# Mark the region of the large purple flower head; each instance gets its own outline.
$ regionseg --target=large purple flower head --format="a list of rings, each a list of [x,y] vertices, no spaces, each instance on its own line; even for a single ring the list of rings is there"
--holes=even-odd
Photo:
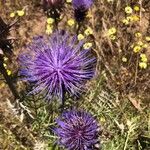
[[[61,100],[63,100],[66,93],[73,95],[78,95],[84,89],[85,83],[87,80],[93,77],[95,69],[94,64],[96,61],[95,57],[91,54],[89,50],[82,49],[83,41],[77,42],[76,36],[71,39],[69,34],[62,31],[58,31],[49,37],[45,38],[40,36],[33,39],[33,41],[28,47],[28,52],[21,54],[20,59],[21,66],[20,75],[25,76],[25,80],[29,81],[29,82],[34,84],[33,89],[30,93],[33,94],[40,93],[46,97],[49,100],[54,97],[58,97]]]
[[[79,22],[83,21],[89,8],[90,8],[93,3],[93,0],[73,0],[72,2],[74,9],[74,13],[75,19]]]
[[[63,113],[61,117],[60,117],[56,120],[57,124],[58,127],[54,129],[55,134],[58,136],[58,143],[62,146],[66,148],[68,150],[96,150],[96,149],[98,146],[99,141],[98,138],[99,131],[99,127],[96,121],[92,115],[84,111],[70,110],[70,111]]]

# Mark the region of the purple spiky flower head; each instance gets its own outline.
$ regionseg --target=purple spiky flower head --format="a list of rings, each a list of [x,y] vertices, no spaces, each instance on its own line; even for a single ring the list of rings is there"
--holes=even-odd
[[[33,94],[40,93],[46,97],[49,100],[54,97],[58,97],[62,102],[66,93],[73,95],[79,95],[83,90],[85,86],[85,82],[89,79],[93,77],[95,69],[94,65],[96,61],[95,57],[91,54],[89,49],[82,49],[83,41],[77,42],[76,35],[71,39],[69,34],[64,31],[58,31],[54,33],[49,37],[45,38],[41,36],[34,38],[32,43],[28,47],[28,52],[21,54],[20,58],[19,58],[21,66],[20,74],[26,78],[24,79],[34,84],[33,89],[30,93]]]
[[[93,3],[93,0],[73,0],[72,2],[74,9],[78,9],[82,8],[89,9]]]
[[[68,150],[96,150],[99,146],[98,147],[99,143],[98,137],[99,133],[99,127],[96,121],[92,115],[91,114],[84,111],[73,110],[69,110],[71,111],[65,112],[56,120],[57,126],[54,130],[54,132],[58,137],[58,144],[63,147],[64,147]]]
[[[88,10],[91,6],[93,4],[93,0],[73,0],[72,2],[74,9],[74,13],[75,19],[79,22],[83,21],[86,15]]]

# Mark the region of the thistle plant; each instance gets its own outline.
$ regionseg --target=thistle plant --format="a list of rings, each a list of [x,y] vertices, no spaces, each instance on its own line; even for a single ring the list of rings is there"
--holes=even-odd
[[[55,134],[58,136],[58,143],[62,146],[66,148],[68,150],[91,150],[99,148],[98,144],[99,142],[98,137],[98,133],[99,127],[96,121],[92,115],[84,111],[71,110],[66,112],[65,112],[56,120],[58,127],[54,129]]]
[[[74,15],[77,22],[80,22],[84,20],[88,10],[91,6],[93,4],[93,0],[73,0],[72,2],[74,10]]]
[[[64,104],[64,99],[66,94],[73,96],[78,96],[85,88],[85,84],[87,80],[91,79],[94,75],[95,69],[94,65],[97,59],[90,53],[90,49],[83,49],[82,47],[84,43],[83,41],[77,42],[77,38],[75,35],[71,40],[69,34],[64,31],[57,31],[50,37],[45,37],[39,36],[33,39],[33,41],[28,47],[28,52],[24,53],[20,55],[20,61],[21,67],[20,74],[25,77],[23,78],[33,84],[33,90],[29,94],[35,94],[39,93],[43,95],[46,99],[50,101],[54,97],[58,97]]]

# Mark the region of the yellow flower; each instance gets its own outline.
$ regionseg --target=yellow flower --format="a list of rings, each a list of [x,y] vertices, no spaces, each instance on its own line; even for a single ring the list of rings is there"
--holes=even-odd
[[[7,61],[9,59],[6,57],[4,57],[4,61]]]
[[[143,35],[139,32],[136,32],[135,35],[135,37],[141,37]]]
[[[70,26],[74,26],[75,24],[75,20],[73,19],[69,19],[67,22],[68,25]]]
[[[140,19],[140,17],[136,15],[133,15],[132,18],[133,21],[139,21]]]
[[[115,27],[113,27],[108,30],[108,35],[112,35],[116,33],[117,31]]]
[[[140,9],[140,7],[138,6],[134,6],[134,10],[137,11],[141,10]]]
[[[7,65],[4,63],[3,64],[3,65],[6,69]]]
[[[5,70],[7,71],[7,75],[9,76],[13,73],[9,70]]]
[[[10,14],[11,19],[12,18],[15,17],[15,13],[13,12],[11,13]]]
[[[88,49],[92,47],[92,43],[85,43],[83,46],[84,49]]]
[[[148,60],[145,54],[141,54],[140,57],[141,57],[141,61],[146,63]]]
[[[71,0],[66,0],[67,3],[71,3],[73,1]]]
[[[128,16],[127,19],[130,23],[131,22],[133,21],[133,17],[132,16]]]
[[[1,83],[0,85],[0,89],[4,87],[5,85],[5,83]]]
[[[130,6],[126,6],[128,7],[125,7],[125,11],[127,14],[131,14],[133,11],[131,7]]]
[[[146,36],[145,39],[147,42],[150,42],[150,36]]]
[[[85,16],[88,18],[92,18],[92,13],[91,12],[87,12],[89,13]]]
[[[122,61],[125,62],[127,62],[127,58],[126,57],[122,57]]]
[[[128,25],[129,23],[130,22],[126,19],[123,19],[122,22],[123,24]]]
[[[114,35],[110,35],[110,39],[113,40],[117,39],[116,38],[116,36]]]
[[[18,10],[17,12],[18,16],[22,17],[22,15],[23,17],[25,13],[24,10]]]
[[[79,41],[84,39],[85,38],[83,34],[79,34],[78,37],[78,39]]]
[[[147,67],[147,63],[143,62],[141,62],[140,61],[139,66],[141,69],[146,69]]]
[[[107,2],[114,2],[114,0],[107,0]]]
[[[143,48],[147,48],[149,46],[147,44],[143,44],[142,46]]]
[[[141,41],[137,41],[139,42],[137,43],[139,46],[143,46],[145,44]]]
[[[52,18],[47,18],[47,24],[53,24],[54,23],[54,19]]]
[[[135,46],[133,49],[134,52],[137,53],[141,50],[141,47],[139,46]]]
[[[53,31],[53,26],[50,26],[49,23],[46,27],[46,34],[50,35]]]
[[[87,36],[93,34],[93,31],[89,26],[84,32],[85,35]]]

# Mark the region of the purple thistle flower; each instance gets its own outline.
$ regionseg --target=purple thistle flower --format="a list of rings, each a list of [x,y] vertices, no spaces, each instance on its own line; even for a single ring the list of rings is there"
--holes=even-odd
[[[72,2],[74,9],[79,9],[83,8],[87,10],[88,9],[90,8],[93,3],[93,0],[73,0]]]
[[[83,21],[86,15],[88,10],[91,6],[93,4],[93,0],[73,0],[72,2],[74,9],[74,13],[75,19],[79,22]]]
[[[32,44],[28,46],[28,52],[21,55],[19,60],[22,67],[20,71],[20,75],[25,76],[25,80],[30,81],[28,82],[34,83],[33,89],[30,93],[32,94],[41,93],[49,100],[54,97],[58,97],[59,99],[63,101],[66,92],[72,95],[77,95],[84,90],[85,82],[89,79],[93,77],[95,69],[94,65],[96,61],[95,57],[92,56],[89,50],[82,49],[84,41],[77,42],[76,36],[71,39],[69,37],[71,36],[66,33],[61,31],[56,31],[52,36],[47,38],[47,39],[40,36],[36,38],[34,38]]]
[[[84,111],[80,111],[72,110],[62,114],[62,116],[57,119],[56,122],[58,126],[58,127],[54,129],[54,133],[58,136],[58,143],[62,146],[64,147],[68,150],[89,150],[98,149],[95,147],[98,147],[99,139],[98,141],[99,128],[96,121],[92,116],[92,115]]]

